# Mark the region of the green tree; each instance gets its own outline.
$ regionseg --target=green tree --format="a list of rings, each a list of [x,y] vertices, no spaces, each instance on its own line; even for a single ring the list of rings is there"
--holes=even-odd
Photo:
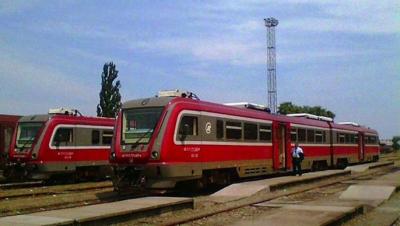
[[[116,69],[116,65],[111,62],[109,63],[105,63],[103,67],[103,71],[101,75],[102,82],[101,83],[101,90],[99,94],[100,102],[97,106],[97,116],[106,117],[116,117],[117,114],[121,106],[121,96],[119,92],[121,85],[119,80],[116,80],[118,76],[118,72]]]
[[[392,143],[393,150],[400,150],[400,136],[394,136],[392,139],[393,145]]]
[[[320,106],[300,106],[296,105],[291,102],[284,102],[279,105],[278,112],[281,114],[285,114],[283,115],[294,113],[307,113],[316,115],[320,116],[324,116],[332,118],[335,118],[335,114],[333,112],[326,109]]]

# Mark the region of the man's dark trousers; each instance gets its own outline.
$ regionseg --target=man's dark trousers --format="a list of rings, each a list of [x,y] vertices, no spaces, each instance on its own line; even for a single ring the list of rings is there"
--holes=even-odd
[[[301,162],[300,158],[294,158],[292,159],[293,167],[293,173],[294,175],[299,174],[300,177],[302,175]]]

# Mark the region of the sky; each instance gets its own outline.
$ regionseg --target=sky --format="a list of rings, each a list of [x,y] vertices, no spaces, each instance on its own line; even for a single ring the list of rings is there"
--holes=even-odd
[[[266,31],[263,18],[272,17],[280,20],[276,30],[277,75],[277,89],[278,103],[289,101],[298,105],[319,105],[336,113],[335,121],[352,121],[378,130],[381,138],[390,138],[394,135],[400,135],[400,0],[375,0],[353,1],[329,0],[283,0],[277,1],[253,0],[188,1],[184,0],[156,1],[80,1],[0,0],[0,114],[35,114],[46,113],[49,108],[64,107],[78,108],[85,115],[95,115],[101,86],[101,74],[104,63],[112,61],[116,64],[122,86],[120,91],[123,101],[157,95],[159,90],[180,89],[192,91],[203,100],[220,103],[233,102],[247,102],[267,104],[266,45]]]

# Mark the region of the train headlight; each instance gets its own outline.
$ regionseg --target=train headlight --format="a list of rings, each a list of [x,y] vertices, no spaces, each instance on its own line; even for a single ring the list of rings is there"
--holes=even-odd
[[[112,158],[110,159],[115,159],[116,157],[116,156],[115,152],[112,152],[110,156]]]
[[[33,153],[32,155],[32,159],[36,159],[37,157],[36,153]]]
[[[156,151],[153,151],[151,154],[151,158],[154,159],[158,159],[159,155],[160,154]]]

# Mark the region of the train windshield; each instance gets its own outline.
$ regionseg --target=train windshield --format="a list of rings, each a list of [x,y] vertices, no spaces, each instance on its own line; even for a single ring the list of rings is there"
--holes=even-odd
[[[20,148],[31,147],[34,140],[37,134],[41,127],[42,127],[43,123],[39,123],[35,122],[36,123],[27,122],[25,123],[19,123],[18,128],[17,136],[17,140],[16,144],[17,148]]]
[[[152,108],[129,109],[123,111],[123,118],[122,139],[122,143],[127,144],[146,144],[149,142],[154,130],[163,110],[163,107],[156,107]]]

